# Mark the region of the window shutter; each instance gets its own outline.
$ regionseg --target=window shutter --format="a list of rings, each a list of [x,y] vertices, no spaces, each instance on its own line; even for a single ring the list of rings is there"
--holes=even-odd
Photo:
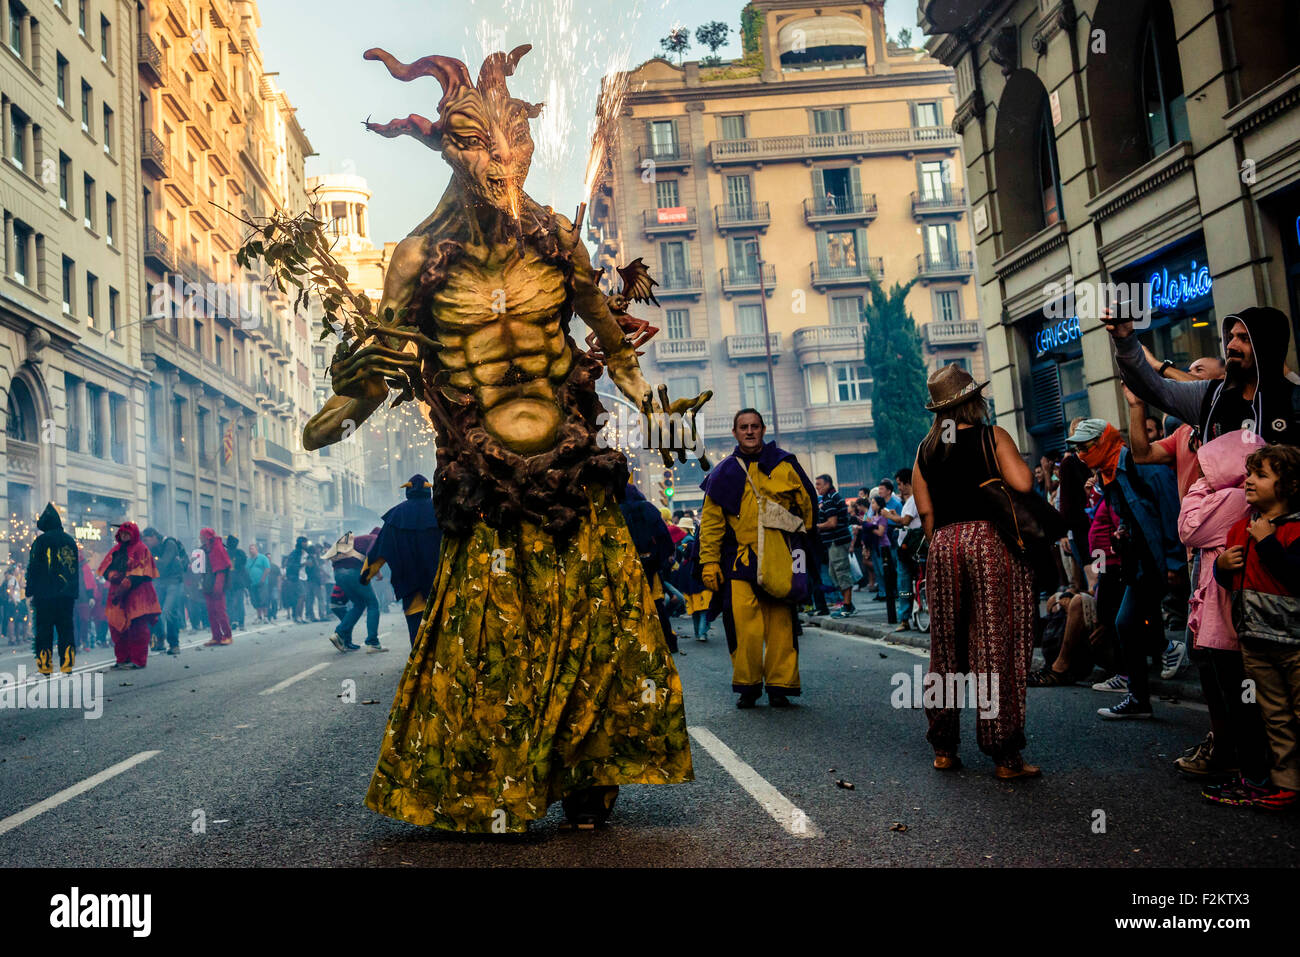
[[[827,235],[824,230],[819,230],[815,233],[817,248],[817,257],[819,266],[824,267],[828,264]]]
[[[860,228],[855,229],[855,238],[858,260],[858,266],[860,271],[865,272],[870,265],[868,261],[867,228]]]
[[[1064,411],[1062,407],[1058,365],[1053,360],[1031,367],[1030,393],[1032,397],[1034,424],[1029,430],[1038,440],[1040,447],[1047,452],[1061,451],[1064,447]]]
[[[862,195],[860,169],[857,165],[849,167],[850,191],[851,202],[855,203],[859,202]]]
[[[820,211],[824,211],[825,196],[826,191],[825,187],[823,169],[814,167],[812,171],[813,193],[814,209]]]

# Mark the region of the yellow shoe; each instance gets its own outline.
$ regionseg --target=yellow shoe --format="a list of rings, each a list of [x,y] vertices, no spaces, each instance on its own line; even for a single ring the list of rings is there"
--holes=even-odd
[[[68,647],[65,651],[63,662],[60,669],[61,673],[67,674],[72,672],[75,662],[75,651],[72,647]]]
[[[37,653],[37,669],[40,674],[45,675],[52,675],[51,654],[48,650]]]

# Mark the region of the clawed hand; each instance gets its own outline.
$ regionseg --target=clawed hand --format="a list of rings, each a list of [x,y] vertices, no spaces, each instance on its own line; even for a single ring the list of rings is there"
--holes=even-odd
[[[393,338],[413,343],[432,351],[439,351],[442,346],[419,331],[390,326],[374,326],[363,338],[379,337],[381,341],[358,348],[356,344],[342,343],[337,348],[330,366],[331,381],[334,392],[339,395],[382,403],[391,387],[409,392],[413,382],[418,381],[422,366],[422,356],[386,344],[382,338]]]
[[[650,435],[646,437],[650,447],[659,449],[663,457],[665,468],[673,467],[673,453],[675,449],[682,465],[687,461],[687,448],[696,452],[702,470],[707,471],[711,468],[696,423],[697,412],[714,396],[710,389],[693,398],[670,401],[666,384],[659,384],[658,389],[659,401],[657,409],[652,392],[648,390],[643,393],[640,402],[640,410],[651,425]],[[650,436],[657,436],[660,442],[650,442]]]

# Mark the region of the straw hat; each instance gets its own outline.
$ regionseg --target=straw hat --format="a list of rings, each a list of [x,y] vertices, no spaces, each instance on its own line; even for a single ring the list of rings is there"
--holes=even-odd
[[[931,373],[927,380],[927,385],[931,400],[924,408],[931,411],[941,411],[978,397],[982,389],[989,384],[988,380],[978,384],[971,375],[955,364],[949,364]]]

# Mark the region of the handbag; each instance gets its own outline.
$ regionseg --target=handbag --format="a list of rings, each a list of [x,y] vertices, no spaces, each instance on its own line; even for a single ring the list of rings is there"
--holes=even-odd
[[[1014,557],[1027,564],[1034,570],[1036,587],[1040,590],[1050,590],[1056,586],[1056,566],[1051,550],[1055,543],[1066,534],[1066,521],[1049,502],[1032,493],[1022,493],[1007,486],[997,461],[992,441],[992,428],[986,426],[980,439],[987,470],[992,477],[979,484],[980,500],[1000,538]]]
[[[807,599],[808,593],[807,573],[795,571],[792,550],[787,536],[798,535],[806,531],[803,519],[787,510],[778,503],[761,495],[752,478],[746,475],[757,504],[756,583],[771,598],[799,603]]]

